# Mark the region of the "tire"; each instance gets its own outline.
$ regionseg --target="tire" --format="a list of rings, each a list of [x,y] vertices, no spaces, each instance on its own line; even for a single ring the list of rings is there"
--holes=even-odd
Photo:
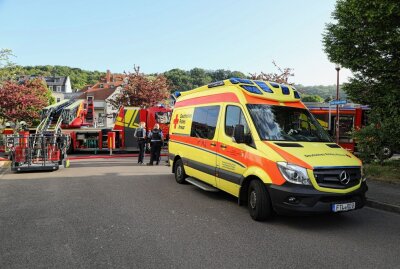
[[[392,157],[394,153],[392,149],[390,147],[386,146],[384,146],[383,148],[382,146],[381,152],[382,156],[386,159],[388,159]]]
[[[186,182],[185,178],[187,177],[187,176],[184,169],[183,163],[181,159],[179,159],[174,163],[175,179],[178,184],[185,184]]]
[[[250,215],[254,220],[259,221],[263,221],[268,219],[272,217],[272,211],[271,200],[269,195],[263,183],[259,180],[251,180],[248,191],[248,208]]]

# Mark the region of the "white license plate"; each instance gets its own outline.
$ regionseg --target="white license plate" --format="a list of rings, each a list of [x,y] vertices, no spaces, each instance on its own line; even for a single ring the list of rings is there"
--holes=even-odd
[[[355,202],[350,202],[352,203],[333,204],[332,207],[332,211],[335,212],[347,211],[355,209]]]

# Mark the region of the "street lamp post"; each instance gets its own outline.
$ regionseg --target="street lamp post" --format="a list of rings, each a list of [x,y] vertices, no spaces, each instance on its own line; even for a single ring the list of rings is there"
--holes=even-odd
[[[335,125],[336,129],[336,142],[338,145],[339,141],[339,132],[340,134],[339,127],[339,106],[337,103],[336,108],[336,121]],[[337,72],[337,81],[336,96],[336,100],[338,101],[340,97],[339,94],[339,77],[340,65],[338,64],[335,65],[335,69]]]

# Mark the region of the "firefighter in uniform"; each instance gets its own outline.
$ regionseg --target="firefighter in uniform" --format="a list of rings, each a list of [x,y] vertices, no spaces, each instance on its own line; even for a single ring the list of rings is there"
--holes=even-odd
[[[151,155],[150,162],[146,165],[153,165],[153,162],[156,161],[156,165],[158,165],[159,164],[161,148],[163,143],[163,135],[162,131],[159,126],[159,124],[155,124],[153,130],[150,132],[148,137],[150,138],[151,148]]]
[[[137,140],[139,151],[138,160],[138,164],[143,164],[144,154],[145,152],[146,136],[145,122],[141,122],[140,121],[138,129],[137,127],[134,133],[134,136]]]

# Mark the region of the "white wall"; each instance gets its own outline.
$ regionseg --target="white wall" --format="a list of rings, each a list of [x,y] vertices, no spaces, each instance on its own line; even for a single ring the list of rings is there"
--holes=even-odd
[[[65,92],[68,93],[72,93],[72,89],[70,79],[68,75],[66,80],[65,87]]]

